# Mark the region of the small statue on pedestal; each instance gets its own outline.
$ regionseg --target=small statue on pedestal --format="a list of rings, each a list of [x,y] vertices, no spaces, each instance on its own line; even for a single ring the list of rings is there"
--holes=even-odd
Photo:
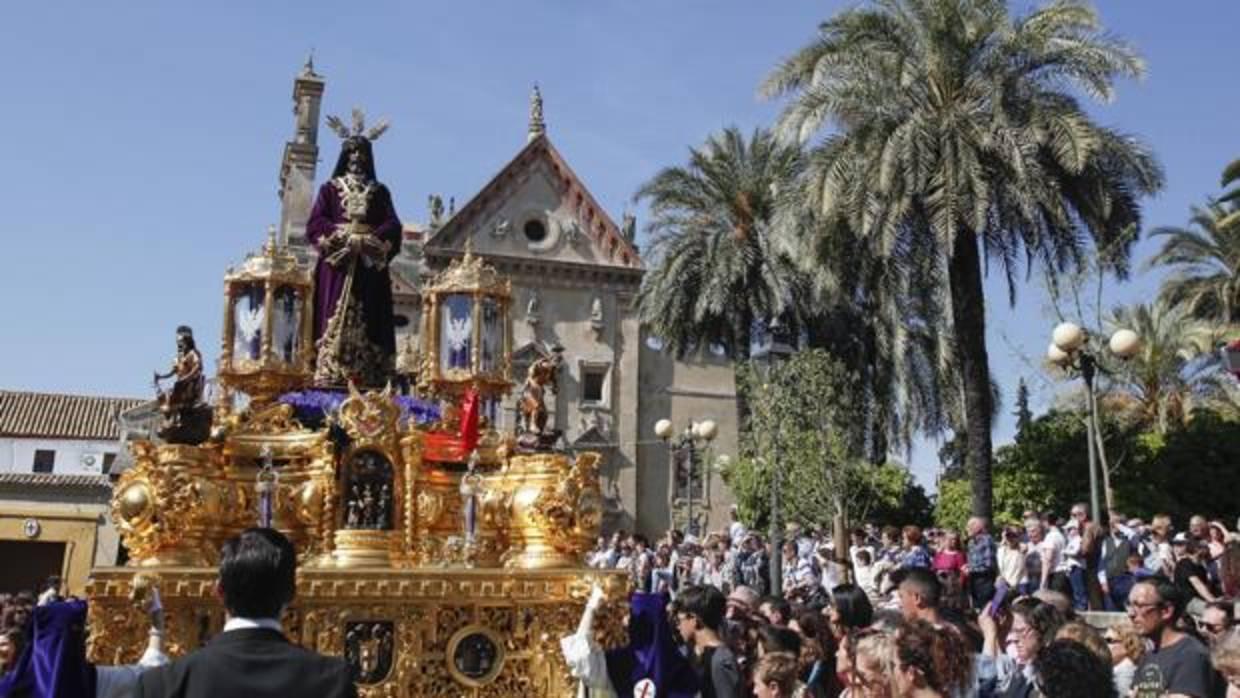
[[[548,388],[552,394],[558,394],[558,372],[563,360],[563,347],[557,345],[552,348],[551,356],[544,356],[531,363],[519,400],[520,417],[517,444],[520,449],[548,451],[561,435],[561,430],[547,430],[548,412],[545,402],[545,395]]]
[[[481,475],[478,471],[478,466],[480,459],[477,449],[471,452],[467,464],[467,472],[462,475],[460,483],[460,492],[462,499],[462,509],[465,544],[467,548],[471,547],[475,544],[476,538],[480,500],[485,490]]]
[[[197,445],[209,438],[211,422],[211,408],[202,401],[205,382],[201,354],[196,348],[191,327],[181,325],[176,330],[177,355],[169,372],[165,374],[154,372],[154,384],[162,420],[158,435],[169,443]],[[165,392],[161,387],[160,380],[175,378],[172,390]]]

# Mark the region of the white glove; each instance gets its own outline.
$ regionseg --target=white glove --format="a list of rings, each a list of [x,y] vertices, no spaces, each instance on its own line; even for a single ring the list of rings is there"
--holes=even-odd
[[[604,599],[604,592],[596,582],[593,586],[591,594],[585,606],[585,609],[577,630],[577,634],[588,637],[591,634],[594,615]]]

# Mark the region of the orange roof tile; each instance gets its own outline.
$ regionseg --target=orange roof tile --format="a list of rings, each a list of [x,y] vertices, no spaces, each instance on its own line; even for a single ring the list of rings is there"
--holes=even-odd
[[[107,440],[119,438],[119,428],[116,417],[120,412],[145,403],[146,399],[109,397],[0,390],[0,436]]]

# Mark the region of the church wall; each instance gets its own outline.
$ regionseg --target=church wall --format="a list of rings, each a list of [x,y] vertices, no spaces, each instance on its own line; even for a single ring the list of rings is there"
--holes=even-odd
[[[725,527],[728,522],[727,512],[734,499],[719,474],[711,467],[721,454],[735,459],[738,448],[734,377],[730,361],[713,355],[675,358],[665,351],[651,349],[643,340],[641,381],[638,389],[642,395],[641,438],[646,442],[642,450],[643,463],[651,464],[644,468],[638,496],[642,504],[639,527],[643,532],[658,533],[667,528],[670,521],[670,495],[672,488],[670,456],[666,445],[654,437],[654,424],[660,419],[670,419],[677,433],[695,421],[714,420],[718,426],[718,435],[701,462],[711,475],[707,490],[709,507],[706,530],[715,530]]]
[[[578,214],[579,208],[589,215],[588,204],[573,198],[562,196],[547,165],[541,162],[521,174],[511,195],[485,208],[479,219],[475,249],[513,257],[535,257],[539,259],[592,264],[612,264],[606,254],[600,252],[589,238],[587,227],[599,225],[601,214],[596,213],[590,222],[584,222]],[[526,235],[525,228],[531,221],[541,224],[544,237],[535,241]]]

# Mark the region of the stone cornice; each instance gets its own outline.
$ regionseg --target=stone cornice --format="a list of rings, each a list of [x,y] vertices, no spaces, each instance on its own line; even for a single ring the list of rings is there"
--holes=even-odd
[[[504,255],[486,254],[486,260],[502,274],[511,278],[515,284],[536,286],[542,288],[606,288],[621,292],[635,292],[640,285],[644,271],[640,268],[600,265],[538,257],[516,257]],[[426,247],[423,252],[428,266],[437,271],[446,267],[449,262],[461,256],[459,251],[448,248],[438,248]]]

